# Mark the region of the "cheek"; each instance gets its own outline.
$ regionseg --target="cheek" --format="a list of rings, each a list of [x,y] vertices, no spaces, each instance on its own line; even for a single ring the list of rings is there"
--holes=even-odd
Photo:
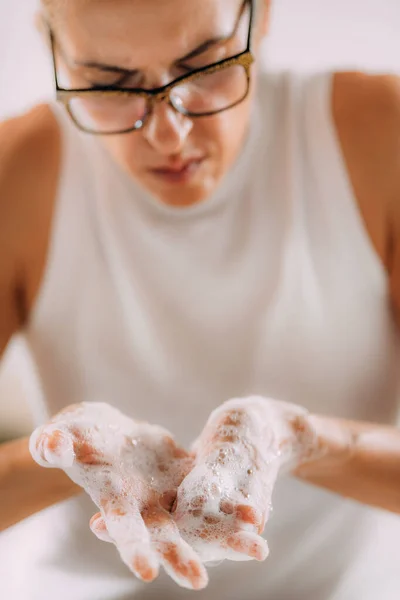
[[[116,162],[121,166],[133,174],[138,171],[143,160],[143,150],[139,132],[133,132],[131,133],[113,137],[107,137],[103,138],[103,144]]]
[[[223,112],[213,116],[202,119],[198,119],[192,131],[193,141],[193,146],[201,148],[210,149],[217,155],[225,160],[237,154],[241,146],[248,124],[248,110],[240,110],[241,106],[236,109]]]
[[[205,133],[212,142],[215,152],[214,159],[218,160],[221,164],[222,168],[228,168],[234,161],[237,157],[242,146],[243,140],[248,128],[249,114],[247,106],[240,106],[235,109],[223,112],[211,118],[207,124],[207,130]]]

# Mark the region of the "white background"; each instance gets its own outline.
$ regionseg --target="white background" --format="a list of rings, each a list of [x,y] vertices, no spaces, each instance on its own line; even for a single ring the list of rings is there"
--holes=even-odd
[[[288,67],[299,69],[342,68],[356,68],[400,72],[400,0],[273,0],[273,18],[270,38],[265,48],[265,59],[273,68]],[[37,7],[37,0],[0,0],[0,119],[23,110],[40,100],[52,97],[52,84],[49,66],[44,47],[33,25],[34,12]],[[22,350],[16,345],[3,367],[0,382],[0,435],[6,433],[19,433],[29,428],[29,420],[23,399],[24,395],[37,393],[31,386],[31,374]]]

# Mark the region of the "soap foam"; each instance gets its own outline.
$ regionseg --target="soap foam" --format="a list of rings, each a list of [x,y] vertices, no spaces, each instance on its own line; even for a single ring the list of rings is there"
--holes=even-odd
[[[253,559],[264,560],[268,554],[267,542],[259,536],[270,514],[273,488],[279,473],[292,468],[315,446],[315,435],[307,425],[307,412],[298,406],[257,397],[227,401],[212,413],[202,433],[193,446],[194,459],[177,447],[169,432],[162,427],[134,421],[107,404],[85,403],[71,407],[56,416],[49,425],[38,428],[31,436],[30,447],[33,458],[42,466],[62,468],[74,482],[84,488],[101,511],[110,540],[116,544],[124,561],[131,569],[138,549],[142,548],[140,559],[144,556],[155,573],[157,564],[154,547],[163,548],[166,557],[171,540],[190,563],[197,566],[195,550],[205,564],[215,563],[226,559],[240,561]],[[190,587],[184,577],[179,575],[164,558],[164,567],[181,586]],[[170,510],[178,491],[174,520],[160,506]],[[204,570],[200,577],[202,588],[207,578]]]
[[[106,536],[100,519],[101,531],[99,537],[115,543],[123,560],[134,573],[149,581],[157,575],[159,561],[179,585],[193,589],[204,588],[208,581],[206,572],[195,552],[181,538],[178,530],[169,513],[161,508],[166,501],[171,505],[176,495],[176,489],[191,467],[192,461],[185,451],[178,448],[167,430],[161,427],[133,421],[109,405],[96,403],[86,403],[70,408],[56,416],[49,425],[38,428],[31,436],[30,447],[33,458],[42,466],[63,468],[71,479],[85,490],[100,509],[106,528]]]
[[[278,474],[284,467],[291,468],[299,460],[304,448],[314,443],[314,435],[304,424],[300,436],[294,424],[306,422],[307,411],[293,405],[257,397],[228,401],[212,413],[205,428],[193,448],[196,458],[193,468],[178,490],[177,508],[175,518],[184,539],[194,548],[205,563],[213,563],[227,559],[232,560],[265,559],[268,553],[266,542],[259,536],[270,514],[272,493]],[[250,551],[250,556],[244,555],[245,551]]]

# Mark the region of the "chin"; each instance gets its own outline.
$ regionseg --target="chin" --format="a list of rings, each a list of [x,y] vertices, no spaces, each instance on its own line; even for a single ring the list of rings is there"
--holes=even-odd
[[[165,205],[175,207],[188,207],[205,202],[209,199],[212,194],[212,190],[207,189],[202,186],[183,186],[175,190],[168,189],[168,190],[155,189],[149,190],[152,195],[156,197],[159,202]]]
[[[167,206],[176,207],[188,207],[205,202],[211,197],[218,185],[219,179],[205,175],[206,176],[195,178],[195,181],[181,182],[167,182],[154,180],[152,177],[142,183],[146,190],[161,203]]]

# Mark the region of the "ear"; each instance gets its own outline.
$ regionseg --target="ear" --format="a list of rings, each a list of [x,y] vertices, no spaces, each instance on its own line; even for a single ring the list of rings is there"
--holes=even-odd
[[[42,10],[38,10],[35,14],[34,19],[35,30],[36,29],[45,45],[50,48],[49,29],[48,21],[47,16]]]
[[[258,17],[260,30],[260,36],[263,37],[267,35],[269,31],[271,11],[271,0],[259,0],[262,5],[260,6],[259,11],[259,15]]]
[[[35,13],[34,18],[34,22],[35,28],[41,36],[43,35],[46,29],[45,22],[45,17],[42,10],[37,10]]]

